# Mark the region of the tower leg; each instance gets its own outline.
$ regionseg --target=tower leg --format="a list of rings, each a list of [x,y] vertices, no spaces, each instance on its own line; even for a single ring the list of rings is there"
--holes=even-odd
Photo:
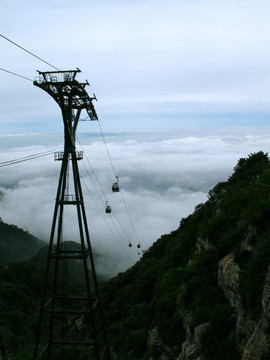
[[[98,286],[90,240],[86,215],[76,156],[76,152],[71,152],[65,151],[63,157],[59,180],[47,258],[44,290],[42,298],[34,356],[36,358],[57,359],[55,349],[85,345],[93,347],[96,360],[106,359],[110,360],[110,355],[100,301]],[[67,262],[74,261],[74,259],[80,260],[82,264],[85,281],[85,295],[76,297],[72,294],[59,292],[59,282],[63,287],[62,279],[60,275],[60,268],[64,261]],[[65,314],[80,315],[87,316],[92,340],[88,342],[70,338],[62,334],[63,337],[56,339],[56,333],[59,337],[59,316],[65,316]],[[80,250],[73,251],[65,247],[62,239],[63,235],[64,207],[70,205],[75,206],[80,242]],[[75,196],[66,195],[68,163],[71,158],[72,172],[74,183]],[[39,351],[41,344],[41,338],[46,340],[40,353]],[[44,324],[48,326],[47,333],[43,331]],[[95,323],[98,319],[99,326]],[[76,302],[76,309],[73,307]]]

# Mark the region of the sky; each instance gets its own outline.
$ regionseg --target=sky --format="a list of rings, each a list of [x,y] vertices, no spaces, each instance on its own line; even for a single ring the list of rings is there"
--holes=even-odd
[[[134,2],[101,0],[97,1],[72,0],[36,1],[1,0],[1,34],[40,58],[35,57],[0,36],[0,68],[27,77],[23,79],[0,69],[0,164],[5,161],[47,151],[59,150],[63,143],[63,126],[59,107],[48,95],[32,83],[39,71],[54,71],[52,65],[62,70],[80,69],[77,79],[81,82],[88,80],[90,84],[86,89],[91,97],[94,92],[98,100],[94,103],[106,140],[109,152],[121,184],[121,194],[110,194],[111,183],[115,180],[110,161],[97,122],[80,122],[77,132],[85,154],[81,167],[81,173],[89,215],[91,240],[100,256],[99,271],[115,274],[133,264],[138,258],[136,243],[139,238],[143,249],[147,249],[158,237],[177,228],[181,219],[191,213],[197,204],[206,201],[208,192],[218,181],[225,181],[232,172],[238,159],[258,150],[269,151],[270,77],[270,45],[269,1],[218,0],[138,1]],[[0,168],[0,215],[7,223],[14,223],[46,241],[49,233],[59,172],[59,162],[53,162],[53,156],[46,156],[39,159]],[[104,219],[104,192],[113,209],[112,217]],[[127,248],[127,237],[134,243],[132,250]],[[67,233],[77,238],[68,227],[71,221],[67,220]]]

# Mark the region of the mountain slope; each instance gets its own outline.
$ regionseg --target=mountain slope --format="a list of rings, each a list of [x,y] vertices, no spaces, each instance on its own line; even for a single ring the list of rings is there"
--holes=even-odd
[[[0,265],[2,265],[15,261],[29,260],[40,248],[46,245],[46,242],[42,241],[25,231],[21,229],[14,225],[9,225],[0,220]]]
[[[124,273],[109,281],[102,289],[105,312],[110,341],[117,359],[188,360],[241,360],[265,360],[270,358],[270,303],[270,271],[268,267],[270,263],[270,236],[269,231],[270,221],[270,163],[267,154],[260,152],[251,155],[246,159],[240,159],[228,181],[216,185],[209,193],[208,202],[197,206],[193,214],[181,220],[179,228],[170,234],[161,236],[137,264]]]

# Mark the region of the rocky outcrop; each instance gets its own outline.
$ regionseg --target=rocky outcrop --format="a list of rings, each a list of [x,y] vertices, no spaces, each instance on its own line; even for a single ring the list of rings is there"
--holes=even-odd
[[[233,254],[231,253],[219,261],[218,274],[218,283],[228,301],[233,308],[235,312],[237,318],[235,331],[236,341],[241,352],[249,338],[254,328],[254,322],[251,317],[244,309],[241,302],[241,298],[239,289],[240,267],[235,263]]]
[[[246,344],[243,350],[242,360],[247,360],[270,359],[270,267],[268,267],[264,289],[262,299],[262,314]]]
[[[219,286],[223,291],[225,296],[229,302],[232,307],[235,308],[238,313],[242,311],[242,307],[241,302],[239,291],[239,279],[240,269],[238,265],[234,262],[234,258],[232,252],[219,261],[218,274],[218,282]]]
[[[200,337],[202,333],[208,325],[206,322],[195,327],[193,331],[191,332],[189,328],[189,326],[187,330],[187,337],[186,341],[182,344],[182,349],[180,355],[175,359],[178,360],[204,360],[204,358],[200,350]]]
[[[198,237],[196,244],[196,247],[198,251],[202,250],[206,250],[209,249],[214,248],[214,245],[210,243],[209,242],[209,241],[201,237]]]
[[[176,360],[204,360],[203,356],[200,349],[200,337],[202,333],[208,325],[208,323],[201,324],[195,327],[194,329],[190,327],[192,320],[192,314],[188,312],[183,308],[178,312],[182,319],[186,334],[186,341],[182,345],[180,354],[176,357],[173,358]],[[159,355],[158,359],[153,357],[149,358],[149,360],[167,360],[172,359],[173,348],[165,344],[159,336],[158,330],[155,326],[149,333],[148,337],[147,348],[154,347],[158,350]]]
[[[167,354],[170,354],[171,350],[172,351],[171,347],[165,344],[160,337],[156,326],[149,331],[147,344],[147,348],[155,347],[161,355],[160,355],[158,360],[164,360],[168,360],[168,358]],[[149,360],[157,360],[153,357],[150,357]]]
[[[248,312],[244,308],[242,304],[239,288],[239,283],[241,271],[239,265],[235,262],[233,253],[230,253],[219,261],[217,274],[218,280],[218,284],[231,307],[234,309],[236,320],[236,325],[232,335],[235,339],[242,360],[270,360],[270,265],[269,267],[266,276],[262,299],[262,314],[257,323]],[[181,352],[173,358],[176,360],[204,360],[204,356],[201,351],[200,343],[200,339],[203,332],[207,327],[209,323],[204,323],[192,328],[193,318],[192,312],[189,311],[179,302],[176,311],[178,315],[182,320],[185,333],[185,340],[181,346]],[[168,360],[173,352],[172,348],[162,341],[157,328],[153,327],[149,333],[148,337],[147,348],[154,347],[158,350],[159,355],[158,359],[154,358],[149,358],[149,360]],[[208,244],[200,239],[197,251],[203,251],[203,249],[209,249]]]
[[[233,254],[229,254],[219,262],[218,275],[218,282],[230,304],[234,309],[237,317],[236,330],[235,328],[236,336],[236,341],[242,355],[242,360],[251,360],[270,359],[270,266],[268,269],[262,299],[262,315],[257,323],[252,319],[249,313],[246,313],[242,305],[239,290],[239,284],[240,268],[234,261]]]

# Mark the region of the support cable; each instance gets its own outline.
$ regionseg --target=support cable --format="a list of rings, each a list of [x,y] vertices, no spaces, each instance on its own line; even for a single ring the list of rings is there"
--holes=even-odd
[[[9,73],[18,77],[21,77],[22,78],[30,81],[33,82],[33,80],[24,76],[18,74],[10,71],[3,68],[0,68],[0,70],[4,71],[5,72]]]
[[[124,234],[129,242],[130,243],[132,242],[130,241],[128,236],[124,229],[123,228],[114,210],[113,212],[113,216],[115,217],[118,224]]]
[[[77,135],[76,138],[76,139],[79,143],[82,150],[85,155],[85,157],[91,170],[93,173],[96,180],[105,199],[105,203],[107,200],[107,198],[105,193],[102,188],[100,183],[90,162],[87,156],[79,139]],[[85,169],[89,177],[90,178],[91,178],[86,167],[85,168]],[[99,192],[96,189],[97,193]]]
[[[25,48],[16,43],[8,38],[1,34],[0,35],[1,37],[18,47],[26,52],[40,60],[53,68],[58,71],[60,71],[60,69],[59,69],[53,65],[36,55]]]
[[[99,126],[102,136],[106,149],[108,155],[108,159],[109,158],[113,173],[116,178],[116,174],[112,161],[108,148],[105,138],[104,134],[101,127],[100,121],[98,121]]]
[[[115,223],[111,218],[113,224],[121,238],[125,241],[125,240],[119,229],[121,229],[123,233],[129,242],[130,242],[129,237],[123,228],[115,212],[116,211],[113,211],[113,215],[115,218],[117,223],[118,223],[119,228],[117,227]],[[84,151],[81,143],[77,135],[76,138],[80,145],[85,155],[84,157],[85,157],[90,167],[99,186],[102,193],[103,193],[106,202],[107,198],[106,195],[97,177],[93,168],[90,163],[85,151]],[[98,190],[97,189],[96,185],[93,181],[88,171],[83,161],[83,164],[86,172],[92,183],[102,203],[102,201],[103,201]],[[86,188],[93,200],[96,206],[102,215],[111,230],[111,228],[108,223],[102,212],[93,197],[85,182],[84,183],[84,184]]]
[[[23,162],[36,159],[42,157],[53,154],[56,150],[52,150],[54,151],[48,151],[41,153],[34,154],[20,158],[7,161],[0,163],[0,167],[3,167],[12,165]]]
[[[117,177],[116,174],[112,161],[108,148],[105,138],[104,134],[101,127],[100,121],[98,121],[99,126],[102,136],[106,149],[112,169],[114,176]],[[140,244],[140,242],[137,235],[135,228],[133,223],[129,212],[123,195],[121,191],[120,191],[122,199],[123,202],[128,216],[130,222],[132,227],[138,244]]]
[[[82,181],[87,191],[91,197],[96,207],[100,213],[107,225],[109,229],[116,239],[116,240],[119,239],[116,234],[115,232],[106,218],[103,213],[100,209],[97,203],[87,185],[83,178]],[[133,257],[132,257],[129,251],[128,252],[126,246],[123,245],[122,242],[117,241],[117,243],[124,251],[130,258],[133,262],[135,259],[134,255]],[[125,239],[123,239],[123,236],[119,230],[114,222],[112,221],[113,224],[116,230],[120,237],[121,239],[125,241]],[[90,179],[92,182],[94,184],[91,178]]]
[[[122,199],[123,202],[128,216],[132,227],[137,241],[137,244],[140,244],[140,242],[137,235],[134,225],[132,220],[128,209],[122,193],[121,190],[120,192]]]

